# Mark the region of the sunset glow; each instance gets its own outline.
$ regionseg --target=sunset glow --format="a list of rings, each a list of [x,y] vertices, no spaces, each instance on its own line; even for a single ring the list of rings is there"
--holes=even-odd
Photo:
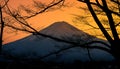
[[[75,16],[73,15],[86,15],[85,11],[78,8],[78,7],[82,6],[81,7],[85,6],[85,4],[81,3],[76,0],[66,0],[65,4],[67,4],[65,5],[69,4],[68,7],[63,7],[59,9],[51,11],[45,12],[29,19],[27,20],[32,26],[33,27],[39,31],[40,30],[46,27],[55,22],[61,21],[65,21],[75,26],[79,29],[84,31],[92,35],[96,35],[97,34],[96,30],[90,30],[92,29],[88,26],[82,23],[82,20],[77,23],[74,22],[74,18]],[[5,31],[4,33],[4,37],[3,40],[4,40],[3,44],[4,44],[20,39],[26,36],[30,35],[30,34],[22,32],[18,32],[16,33],[12,32],[11,34],[9,31],[9,33]],[[30,6],[28,5],[32,4],[32,0],[29,0],[29,3],[28,0],[10,0],[9,5],[11,8],[16,9],[21,5],[23,5]],[[52,0],[39,0],[37,1],[42,1],[44,3],[48,3]],[[93,23],[90,23],[95,25],[93,26],[97,26],[93,21],[93,19],[90,19],[88,20]],[[97,30],[99,33],[101,32]]]
[[[77,69],[89,69],[87,68],[94,69],[98,68],[101,69],[120,69],[120,1],[118,0],[0,0],[0,65],[1,63],[0,69],[33,69],[35,68],[40,69],[52,69],[70,69],[68,68]]]

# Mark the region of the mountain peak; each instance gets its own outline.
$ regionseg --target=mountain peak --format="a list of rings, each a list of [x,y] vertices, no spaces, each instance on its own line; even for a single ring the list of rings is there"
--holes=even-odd
[[[69,25],[67,22],[63,21],[58,21],[60,22],[56,22],[51,25]]]
[[[56,22],[52,24],[46,28],[45,28],[39,32],[47,35],[50,35],[54,37],[61,38],[61,37],[64,38],[76,38],[76,36],[79,37],[85,38],[90,35],[86,33],[81,30],[80,30],[75,27],[64,21],[60,21],[62,22]]]
[[[79,30],[68,23],[64,21],[59,21],[61,22],[56,22],[50,25],[49,27],[45,28],[46,29],[51,28],[49,29],[54,29],[59,30],[57,29],[61,30],[65,29],[64,30],[67,28],[71,29],[70,28],[73,30],[76,29],[74,30]],[[44,30],[44,29],[43,28],[43,30]]]

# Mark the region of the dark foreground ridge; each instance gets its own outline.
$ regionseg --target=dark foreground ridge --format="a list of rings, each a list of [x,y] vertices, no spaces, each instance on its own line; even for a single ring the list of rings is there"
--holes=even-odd
[[[26,62],[18,61],[13,61],[15,62],[8,63],[4,62],[0,62],[0,69],[119,69],[120,67],[120,66],[119,66],[113,62],[87,62],[81,63],[83,62],[77,62],[73,64],[69,64],[59,63],[60,64],[49,62],[50,63],[46,63],[41,61],[30,61]]]
[[[37,60],[30,60],[24,61],[26,60],[22,61],[24,60],[20,61],[22,60],[16,60],[12,62],[0,62],[0,69],[119,69],[120,67],[120,66],[119,66],[114,62],[82,62],[76,61],[75,63],[71,64],[57,63],[49,62],[45,62]]]

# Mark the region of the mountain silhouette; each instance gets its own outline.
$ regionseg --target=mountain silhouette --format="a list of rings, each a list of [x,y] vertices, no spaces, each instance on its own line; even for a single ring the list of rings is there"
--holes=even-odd
[[[44,37],[39,35],[32,35],[28,36],[22,39],[3,45],[3,48],[2,53],[8,55],[13,56],[11,57],[24,58],[28,59],[32,58],[37,59],[35,58],[40,59],[38,58],[43,57],[49,54],[60,50],[67,47],[71,47],[71,44],[63,42],[61,42],[57,41],[48,37]],[[74,27],[66,22],[62,21],[60,22],[56,22],[44,29],[40,31],[39,32],[43,34],[52,36],[57,38],[60,39],[68,41],[70,41],[82,43],[88,42],[93,40],[97,40],[104,41],[106,40],[102,40],[88,34]],[[70,63],[73,62],[77,60],[82,61],[90,61],[90,58],[89,58],[87,49],[82,48],[79,46],[80,47],[75,47],[64,51],[59,53],[60,54],[62,54],[58,57],[57,58],[56,54],[53,54],[44,59],[46,61],[50,61]],[[94,50],[91,50],[91,54],[93,59],[97,61],[106,60],[104,61],[112,60],[113,58],[110,54],[104,51],[96,49],[92,49]],[[98,44],[94,44],[97,45],[102,46],[104,45]]]
[[[46,28],[43,29],[38,32],[40,33],[54,37],[58,39],[69,41],[76,42],[80,41],[78,42],[83,42],[83,43],[88,41],[95,40],[96,40],[96,39],[96,37],[88,34],[84,32],[83,31],[78,29],[75,27],[64,21],[60,21],[62,22],[56,22],[52,24]],[[44,37],[39,35],[31,35],[31,36],[23,38],[22,40],[24,40],[24,39],[28,41],[28,40],[31,41],[36,40],[34,41],[39,41],[46,38],[52,39],[48,37]],[[98,41],[99,40],[101,39],[97,39]]]
[[[93,36],[86,33],[81,30],[80,30],[75,27],[64,21],[60,21],[62,22],[56,22],[44,29],[40,31],[40,33],[52,36],[60,39],[69,40],[74,40],[72,41],[81,40],[91,40],[97,38]]]
[[[79,30],[66,22],[62,21],[63,22],[56,22],[51,25],[50,26],[46,28],[41,31],[40,32],[45,34],[59,37],[62,36],[60,37],[64,36],[68,36],[71,37],[73,35],[77,35],[75,34],[80,35],[86,34],[82,32],[84,31]]]

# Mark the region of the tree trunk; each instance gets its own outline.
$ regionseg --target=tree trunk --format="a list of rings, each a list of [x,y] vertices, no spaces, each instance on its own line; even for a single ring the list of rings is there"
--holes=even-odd
[[[120,66],[120,40],[113,40],[113,42],[111,44],[111,49],[112,53],[115,58],[117,63],[119,63]]]
[[[0,6],[0,21],[1,25],[0,32],[0,53],[1,55],[2,47],[2,41],[3,35],[4,23],[2,17],[3,19],[2,14],[2,8]]]

